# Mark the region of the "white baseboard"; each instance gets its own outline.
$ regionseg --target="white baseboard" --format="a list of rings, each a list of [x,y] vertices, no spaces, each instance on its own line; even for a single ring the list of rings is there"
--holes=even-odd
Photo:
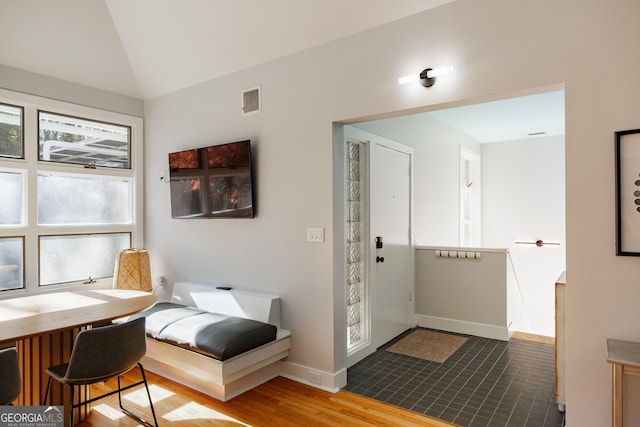
[[[470,322],[452,319],[416,314],[416,319],[419,326],[434,329],[471,335],[506,341],[510,339],[511,333],[507,326],[502,327],[500,326]]]
[[[305,384],[331,392],[336,393],[347,384],[347,372],[346,368],[342,369],[336,373],[322,371],[302,365],[285,361],[280,361],[280,376]]]

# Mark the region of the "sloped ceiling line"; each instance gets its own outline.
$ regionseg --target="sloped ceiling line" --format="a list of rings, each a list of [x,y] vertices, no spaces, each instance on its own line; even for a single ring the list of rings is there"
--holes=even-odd
[[[0,63],[9,66],[141,99],[149,99],[260,64],[454,1],[450,0],[307,0],[91,0],[9,0],[0,2]]]

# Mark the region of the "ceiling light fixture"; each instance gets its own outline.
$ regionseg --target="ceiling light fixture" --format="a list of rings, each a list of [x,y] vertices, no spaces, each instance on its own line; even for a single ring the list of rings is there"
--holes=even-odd
[[[398,84],[402,85],[416,81],[420,81],[421,85],[425,87],[430,87],[434,85],[437,77],[447,75],[453,72],[453,66],[445,66],[447,67],[434,68],[436,69],[428,68],[424,69],[421,73],[404,76],[398,79]]]

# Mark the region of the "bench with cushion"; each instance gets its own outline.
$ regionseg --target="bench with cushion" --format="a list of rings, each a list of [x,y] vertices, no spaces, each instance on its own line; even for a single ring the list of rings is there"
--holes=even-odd
[[[142,361],[146,369],[218,399],[226,401],[280,374],[279,361],[287,356],[290,345],[290,332],[279,328],[280,309],[278,297],[245,291],[217,289],[213,286],[186,282],[179,282],[174,284],[170,300],[157,303],[152,307],[132,317],[146,317],[147,351]]]

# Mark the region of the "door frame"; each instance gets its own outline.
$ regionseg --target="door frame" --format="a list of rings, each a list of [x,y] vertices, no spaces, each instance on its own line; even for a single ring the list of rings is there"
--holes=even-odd
[[[366,284],[367,288],[364,293],[364,301],[366,302],[364,323],[366,328],[366,338],[361,345],[356,346],[350,351],[345,347],[347,354],[347,367],[351,366],[376,351],[379,344],[374,342],[372,333],[374,309],[373,305],[375,296],[374,274],[375,264],[372,259],[375,255],[375,243],[374,228],[371,223],[370,213],[371,209],[371,177],[376,173],[375,162],[375,146],[379,145],[410,155],[410,172],[409,181],[410,191],[409,226],[410,230],[409,235],[410,254],[409,265],[409,298],[407,302],[408,328],[417,326],[415,311],[415,254],[414,231],[414,148],[365,131],[349,125],[344,125],[342,142],[343,148],[343,164],[346,169],[347,159],[346,147],[348,139],[355,139],[362,142],[367,148],[367,153],[365,157],[367,162],[366,169],[367,182],[366,189],[367,194],[364,211],[364,217],[366,221],[363,256],[365,260]],[[346,228],[347,218],[345,213],[342,226]],[[346,257],[343,261],[343,269],[346,273]],[[345,302],[342,306],[346,309],[346,289],[345,292]],[[343,282],[346,283],[346,274]],[[346,187],[346,179],[343,183]],[[346,321],[344,329],[346,330]]]

